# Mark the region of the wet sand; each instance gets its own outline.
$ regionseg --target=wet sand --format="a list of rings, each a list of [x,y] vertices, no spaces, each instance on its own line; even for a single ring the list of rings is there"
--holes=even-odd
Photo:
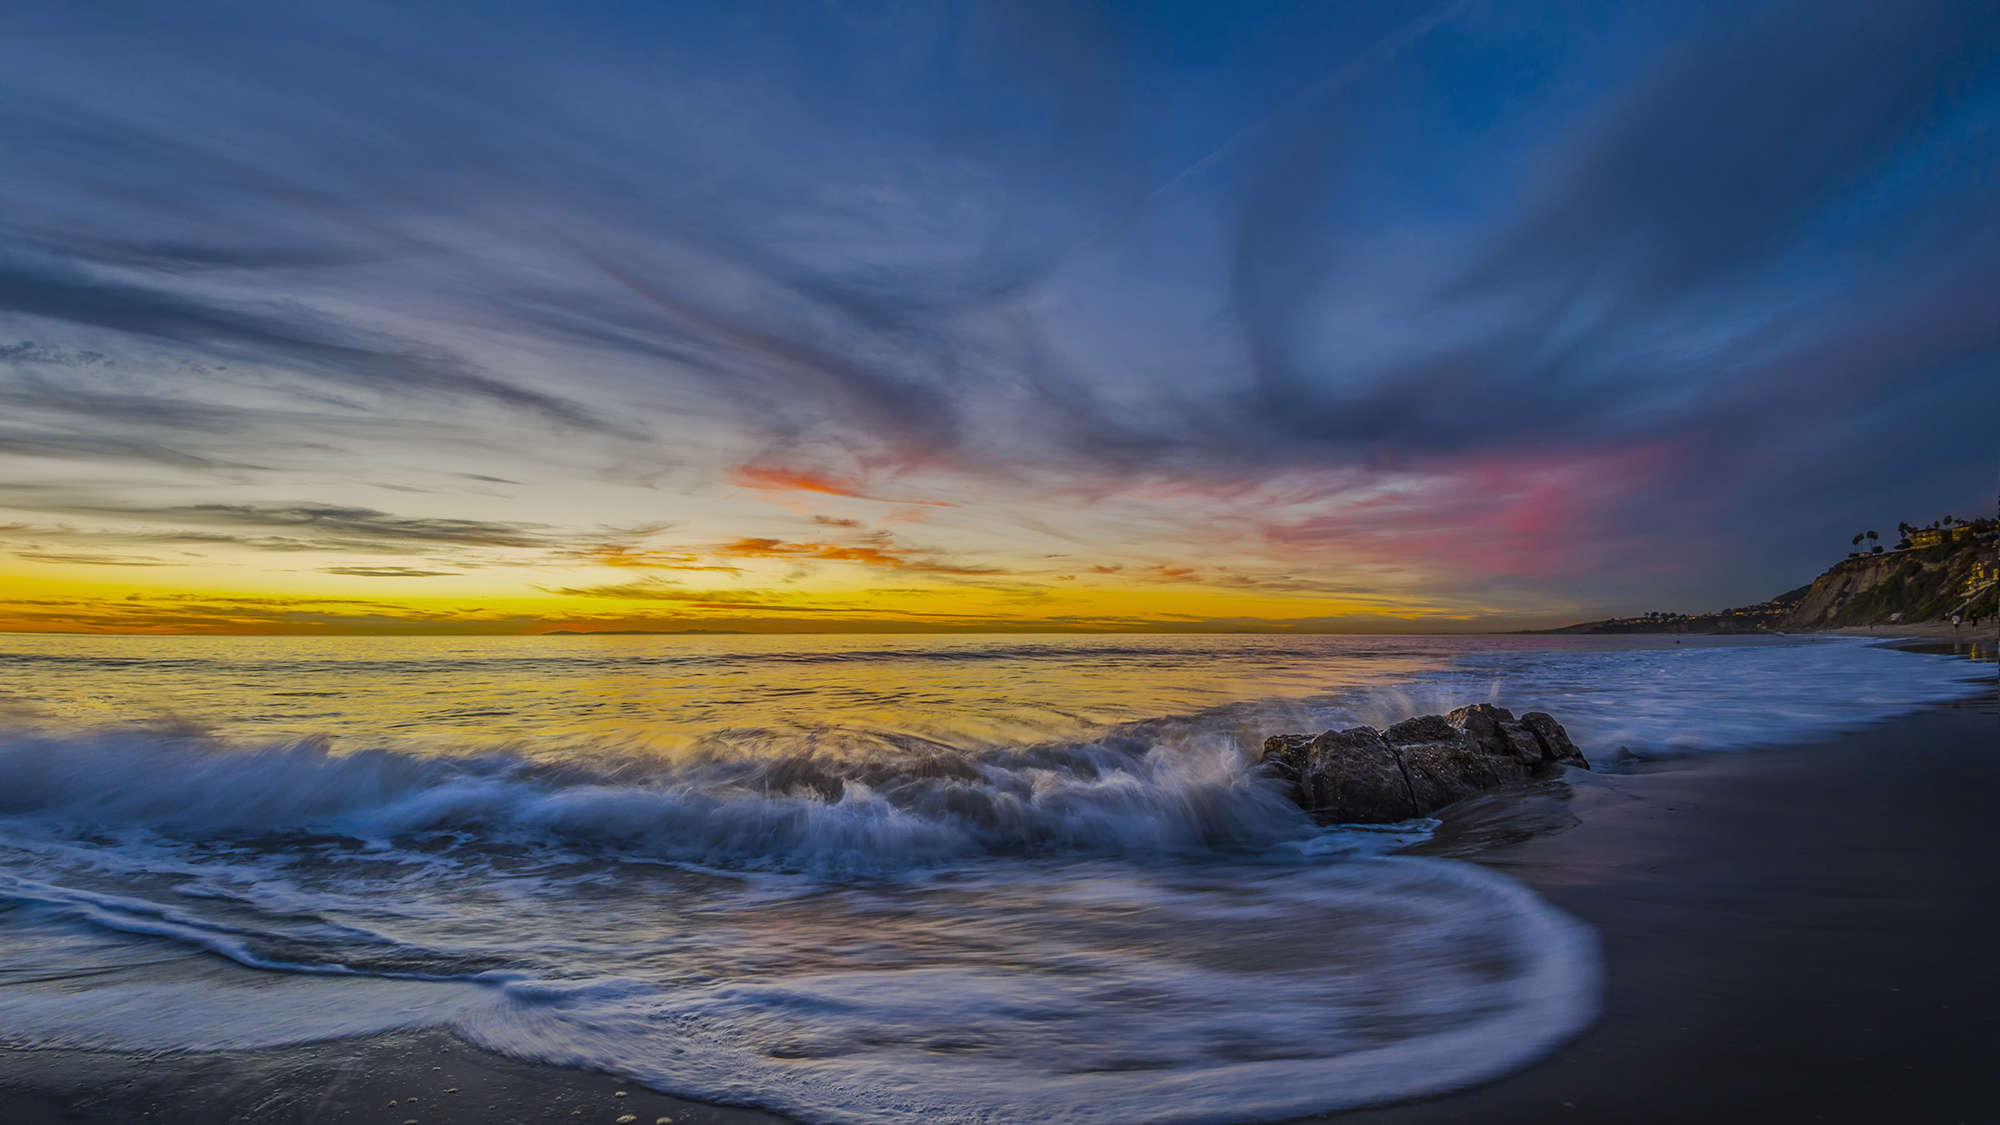
[[[1578,779],[1563,805],[1581,822],[1567,831],[1488,851],[1477,858],[1533,884],[1546,898],[1597,926],[1604,942],[1607,980],[1603,1014],[1586,1035],[1535,1067],[1486,1086],[1434,1101],[1339,1115],[1352,1125],[1506,1125],[1568,1121],[1636,1124],[1701,1122],[1993,1123],[2000,1114],[2000,957],[2000,709],[1989,699],[1937,710],[1813,746],[1662,764],[1647,772]]]
[[[1608,969],[1604,1013],[1589,1032],[1542,1063],[1500,1081],[1439,1099],[1335,1115],[1351,1125],[1715,1122],[2000,1123],[2000,961],[1991,948],[2000,938],[2000,705],[1991,697],[1927,711],[1816,745],[1650,763],[1464,803],[1426,849],[1507,870],[1601,931]],[[264,1051],[150,1056],[0,1050],[0,1116],[11,1122],[405,1122],[776,1123],[774,1115],[687,1103],[606,1077],[513,1061],[473,1049],[439,1031]]]
[[[1883,640],[1901,639],[1952,642],[1968,645],[1978,644],[1990,647],[2000,640],[2000,620],[1988,618],[1975,625],[1964,623],[1954,625],[1944,622],[1874,626],[1853,626],[1816,630],[1814,634],[1870,637]]]

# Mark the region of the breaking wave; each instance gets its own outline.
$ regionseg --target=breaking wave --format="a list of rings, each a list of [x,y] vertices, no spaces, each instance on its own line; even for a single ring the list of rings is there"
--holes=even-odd
[[[990,855],[1153,855],[1229,846],[1265,845],[1311,832],[1308,820],[1268,782],[1251,774],[1233,745],[1174,746],[1127,734],[1083,744],[969,751],[893,734],[822,732],[781,749],[757,755],[694,755],[681,760],[635,757],[545,759],[506,753],[439,755],[376,749],[340,754],[321,741],[247,751],[185,733],[127,729],[83,735],[14,734],[0,748],[0,815],[155,828],[170,834],[320,832],[372,839],[445,831],[613,848],[636,855],[714,865],[857,872],[891,870]]]

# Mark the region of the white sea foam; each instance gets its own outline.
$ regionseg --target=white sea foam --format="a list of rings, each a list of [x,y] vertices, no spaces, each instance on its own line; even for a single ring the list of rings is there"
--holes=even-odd
[[[508,737],[422,737],[421,701],[375,705],[380,659],[342,693],[350,667],[322,660],[203,659],[160,670],[106,647],[27,654],[34,669],[181,684],[189,697],[239,700],[177,726],[55,721],[64,705],[0,735],[0,1035],[14,1042],[140,1049],[252,1047],[415,1027],[445,1027],[519,1057],[603,1069],[696,1097],[771,1106],[811,1121],[1236,1121],[1311,1113],[1449,1089],[1520,1067],[1583,1028],[1594,1013],[1600,972],[1592,933],[1508,878],[1468,864],[1383,855],[1426,829],[1319,830],[1246,766],[1263,734],[1394,720],[1481,699],[1559,715],[1589,752],[1741,749],[1810,737],[1993,687],[1977,667],[1834,640],[1796,644],[1224,638],[1218,641],[956,642],[933,650],[850,641],[795,651],[610,647],[590,671],[516,709]],[[707,667],[753,704],[738,723],[716,713],[666,739],[582,738],[575,711],[629,705],[585,690],[604,677],[668,665],[677,685]],[[422,663],[428,697],[502,678],[493,665],[529,658],[494,645]],[[333,739],[253,738],[259,698],[308,692]],[[1120,665],[1109,717],[1079,718],[1098,661]],[[1203,668],[1226,658],[1263,670],[1218,700]],[[534,676],[564,684],[561,655],[533,651]],[[352,731],[404,731],[356,751]],[[1133,685],[1158,684],[1150,718]],[[800,709],[787,718],[768,704],[781,691]],[[834,671],[797,684],[799,662]],[[537,721],[562,737],[520,738]]]
[[[938,883],[815,885],[733,904],[659,903],[657,886],[601,884],[592,933],[577,934],[578,912],[425,920],[425,911],[367,903],[370,880],[346,875],[319,898],[321,916],[368,915],[340,927],[342,940],[359,943],[360,979],[290,974],[251,982],[190,961],[123,969],[164,938],[180,938],[255,966],[287,965],[267,955],[244,957],[246,926],[216,942],[217,920],[191,919],[129,898],[13,886],[0,890],[35,919],[37,968],[57,984],[0,989],[0,1023],[17,1042],[126,1049],[255,1047],[410,1027],[452,1027],[476,1043],[517,1056],[611,1071],[692,1096],[759,1104],[822,1122],[1230,1121],[1281,1117],[1451,1088],[1507,1072],[1581,1030],[1594,1014],[1599,971],[1593,934],[1508,878],[1440,859],[1378,858],[1337,863],[1226,864],[1151,870],[1116,861],[983,865]],[[382,975],[378,929],[494,940],[502,928],[520,966],[441,981]],[[432,874],[433,905],[473,890]],[[266,942],[282,947],[301,920],[273,917]],[[115,930],[49,935],[79,915]],[[233,858],[229,880],[246,881],[259,862]],[[535,964],[561,952],[561,976]],[[483,882],[537,879],[485,871]],[[341,947],[322,931],[321,953]]]
[[[1358,691],[1345,704],[1355,720],[1378,725],[1475,700],[1498,702],[1517,711],[1541,710],[1556,714],[1590,758],[1606,762],[1622,747],[1643,754],[1737,751],[1806,741],[1905,714],[1933,704],[1994,692],[1993,667],[1944,656],[1904,653],[1860,638],[1817,637],[1794,639],[1757,638],[1724,645],[1702,637],[1678,644],[1653,638],[1619,651],[1600,652],[1551,649],[1470,652],[1454,658],[1450,667],[1420,673],[1407,683]]]

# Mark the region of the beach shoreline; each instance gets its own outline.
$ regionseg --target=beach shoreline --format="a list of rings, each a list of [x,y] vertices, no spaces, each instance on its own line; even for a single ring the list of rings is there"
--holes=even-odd
[[[1470,860],[1507,872],[1598,929],[1605,943],[1607,996],[1597,1024],[1546,1060],[1500,1080],[1439,1098],[1334,1115],[1357,1125],[1595,1121],[1979,1122],[2000,1119],[2000,1086],[1987,1065],[2000,1040],[2000,981],[1981,943],[2000,928],[2000,759],[1994,755],[2000,708],[1992,695],[1924,710],[1809,745],[1635,763],[1622,772],[1570,773],[1562,783],[1478,798],[1454,808],[1425,852]],[[256,1051],[141,1055],[0,1048],[0,1086],[11,1120],[27,1125],[56,1121],[441,1123],[567,1121],[775,1125],[784,1117],[675,1099],[608,1076],[516,1061],[470,1047],[445,1031],[419,1031]]]
[[[2000,1087],[1989,1062],[2000,1040],[2000,982],[1985,944],[2000,923],[1999,706],[1988,696],[1933,708],[1810,745],[1634,764],[1632,772],[1569,777],[1565,804],[1574,826],[1490,848],[1440,832],[1433,847],[1510,873],[1596,928],[1604,940],[1607,978],[1603,1012],[1591,1030],[1540,1063],[1491,1083],[1441,1098],[1337,1115],[1353,1125],[1510,1125],[1553,1120],[1654,1122],[1988,1122],[2000,1120]],[[1459,816],[1493,820],[1473,832],[1492,836],[1509,818],[1467,803]]]
[[[1823,635],[1865,637],[1889,642],[1902,641],[1938,641],[1990,645],[2000,642],[2000,619],[1987,618],[1976,626],[1966,623],[1955,626],[1948,622],[1932,622],[1904,625],[1854,626],[1817,630],[1805,635]]]

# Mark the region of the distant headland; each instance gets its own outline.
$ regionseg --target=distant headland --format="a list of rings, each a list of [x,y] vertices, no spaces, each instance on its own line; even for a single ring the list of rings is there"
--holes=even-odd
[[[1581,623],[1555,629],[1530,631],[1542,634],[1613,634],[1636,633],[1733,634],[1793,633],[1858,626],[1888,626],[1951,621],[1955,616],[1967,621],[1985,621],[2000,612],[2000,563],[1996,563],[1996,540],[2000,540],[2000,521],[1989,519],[1963,521],[1948,517],[1924,527],[1901,524],[1902,539],[1891,548],[1875,545],[1880,537],[1873,531],[1860,532],[1852,539],[1857,549],[1810,583],[1758,604],[1699,614],[1657,613]]]

